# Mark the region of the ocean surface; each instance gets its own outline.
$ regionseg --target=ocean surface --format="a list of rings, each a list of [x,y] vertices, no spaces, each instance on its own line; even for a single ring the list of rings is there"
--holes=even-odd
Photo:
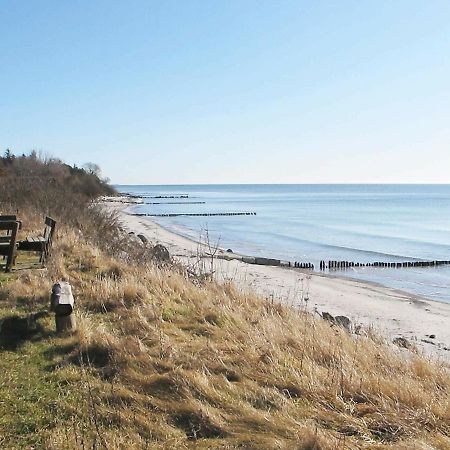
[[[365,263],[378,261],[401,262],[411,260],[450,260],[450,185],[166,185],[116,186],[122,192],[150,197],[165,196],[188,196],[188,198],[145,198],[145,202],[161,204],[144,204],[133,208],[134,212],[152,214],[191,213],[256,212],[256,215],[244,216],[186,217],[163,217],[151,218],[167,229],[196,240],[208,230],[211,243],[238,253],[276,258],[291,261],[313,262],[317,268],[320,260],[344,260]],[[435,300],[450,302],[450,266],[422,268],[355,268],[334,272],[335,274],[375,282]]]

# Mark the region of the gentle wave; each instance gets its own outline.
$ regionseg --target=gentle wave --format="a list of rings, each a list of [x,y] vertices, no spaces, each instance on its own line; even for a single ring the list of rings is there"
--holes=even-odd
[[[314,244],[314,245],[325,249],[344,250],[354,253],[366,256],[371,255],[369,256],[378,257],[384,260],[391,258],[399,260],[401,259],[405,261],[420,260],[419,258],[398,254],[389,253],[373,251],[349,246],[329,244],[325,243],[302,238],[295,237],[274,233],[269,232],[264,234],[274,237],[282,238],[283,240],[288,241],[299,243],[303,243]],[[362,260],[358,261],[355,255],[355,262],[366,262]]]

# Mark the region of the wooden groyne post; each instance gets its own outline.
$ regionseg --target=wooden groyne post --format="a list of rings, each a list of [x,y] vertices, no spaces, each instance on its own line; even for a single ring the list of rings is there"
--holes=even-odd
[[[76,321],[73,313],[74,305],[74,298],[72,292],[71,286],[68,282],[62,281],[53,285],[52,289],[50,309],[55,313],[55,322],[57,333],[72,332],[76,331]]]
[[[365,267],[388,268],[393,268],[397,269],[404,268],[427,267],[436,267],[444,265],[450,265],[450,261],[446,260],[420,261],[387,262],[379,261],[365,263],[349,261],[341,261],[331,260],[327,261],[321,260],[319,267],[321,271],[327,270],[334,270],[351,268],[356,267]]]
[[[293,263],[293,267],[296,268],[305,269],[314,270],[314,264],[309,262],[300,262],[296,261]],[[290,266],[291,268],[291,265]]]

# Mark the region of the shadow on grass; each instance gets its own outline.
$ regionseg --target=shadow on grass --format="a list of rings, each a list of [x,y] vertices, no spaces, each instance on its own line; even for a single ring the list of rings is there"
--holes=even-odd
[[[114,360],[113,353],[110,349],[99,344],[92,344],[82,351],[75,351],[68,355],[66,362],[76,366],[89,368],[90,370],[95,371],[103,380],[109,380],[115,376],[119,371],[120,369]]]
[[[45,368],[48,372],[52,372],[59,368],[66,366],[70,364],[73,364],[74,354],[78,346],[78,342],[74,339],[70,339],[69,343],[68,341],[59,344],[55,341],[52,341],[52,345],[43,352],[42,354],[48,362]]]
[[[55,345],[49,348],[43,352],[43,354],[46,358],[50,360],[70,354],[74,351],[78,344],[74,339],[73,341],[59,345]]]
[[[39,323],[38,319],[47,315],[47,312],[41,312],[24,317],[17,315],[11,315],[6,317],[1,321],[0,332],[0,350],[16,350],[27,341],[36,342],[54,335],[54,333],[47,330]]]

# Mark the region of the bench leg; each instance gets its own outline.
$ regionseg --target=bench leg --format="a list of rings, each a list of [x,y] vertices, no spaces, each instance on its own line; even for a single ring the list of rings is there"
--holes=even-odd
[[[41,252],[40,255],[40,260],[39,260],[43,267],[45,263],[48,255],[47,248],[47,244],[44,243],[42,246]]]
[[[51,248],[52,244],[51,242],[47,242],[44,244],[43,251],[43,264],[46,262],[51,255]]]
[[[15,258],[13,253],[9,255],[8,254],[5,268],[5,272],[10,272]]]

